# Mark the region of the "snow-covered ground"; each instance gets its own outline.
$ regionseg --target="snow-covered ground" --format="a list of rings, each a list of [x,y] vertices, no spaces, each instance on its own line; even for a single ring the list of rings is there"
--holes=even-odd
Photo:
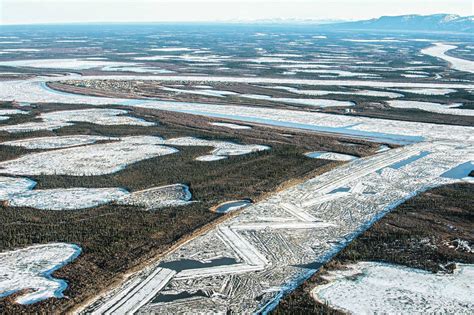
[[[352,155],[338,153],[334,152],[317,151],[315,152],[309,152],[305,154],[307,156],[313,158],[330,160],[339,161],[350,161],[356,159],[357,159],[357,157]]]
[[[205,76],[159,76],[151,75],[147,76],[135,75],[118,75],[116,76],[82,76],[74,77],[75,80],[99,80],[103,79],[126,80],[155,80],[167,82],[174,81],[183,81],[205,83],[224,83],[278,84],[279,85],[286,84],[328,86],[365,87],[380,88],[432,88],[455,89],[474,89],[474,84],[466,83],[442,83],[396,82],[361,80],[322,80],[256,77],[227,77]],[[99,97],[94,97],[83,95],[63,93],[58,92],[45,87],[45,82],[60,81],[71,79],[67,76],[60,76],[56,77],[40,77],[24,80],[0,81],[0,100],[5,101],[13,101],[34,103],[39,102],[66,103],[99,105],[114,104],[126,104],[130,99]]]
[[[37,183],[29,179],[25,178],[10,177],[0,176],[0,200],[8,200],[10,196],[20,193],[26,192],[33,188]]]
[[[451,140],[433,139],[432,141],[381,152],[371,157],[354,160],[343,166],[276,194],[244,209],[235,217],[222,223],[207,233],[188,242],[162,259],[166,262],[186,259],[208,261],[215,257],[235,258],[236,263],[217,265],[199,269],[176,270],[177,274],[169,279],[167,284],[160,285],[162,294],[211,290],[217,298],[202,297],[193,299],[193,303],[185,303],[186,298],[164,303],[154,303],[153,298],[157,293],[148,294],[146,290],[141,291],[140,313],[218,312],[233,309],[243,313],[270,310],[282,295],[315,271],[308,263],[324,263],[367,227],[401,202],[430,187],[452,183],[458,180],[441,177],[445,172],[473,158],[472,140],[466,143]],[[133,289],[132,282],[124,285],[87,310],[101,312],[112,306],[137,305],[136,293],[128,295],[127,290]],[[160,262],[156,262],[134,276],[135,284],[154,280]],[[394,169],[387,166],[410,159],[427,150],[431,153]],[[343,188],[345,192],[336,192]],[[256,296],[262,297],[258,302]]]
[[[82,70],[95,68],[99,68],[107,66],[112,66],[116,67],[123,66],[129,66],[134,65],[134,63],[122,62],[118,62],[103,60],[70,59],[32,59],[28,60],[1,61],[0,66],[20,67],[39,68],[63,69]]]
[[[445,95],[456,92],[456,90],[454,89],[444,89],[420,88],[413,88],[411,89],[397,89],[397,91],[415,94],[426,95]]]
[[[469,314],[474,308],[474,265],[458,265],[458,269],[452,274],[440,273],[436,274],[426,271],[395,265],[373,262],[361,262],[347,266],[344,270],[331,271],[325,278],[329,280],[328,284],[318,286],[311,292],[314,298],[334,308],[355,314],[365,314],[386,313],[391,314],[404,313],[409,314],[420,313]]]
[[[142,119],[130,116],[123,116],[128,113],[128,111],[115,109],[97,109],[92,109],[74,110],[50,112],[40,114],[37,118],[43,120],[36,122],[29,122],[12,125],[0,126],[0,131],[4,131],[12,133],[26,132],[44,130],[54,130],[63,127],[73,125],[74,122],[84,122],[103,125],[127,125],[152,126],[155,124]]]
[[[333,94],[344,95],[372,96],[373,97],[397,98],[403,97],[404,95],[399,93],[371,90],[360,90],[347,92],[345,91],[339,91],[317,90],[305,90],[284,86],[275,86],[270,88],[285,90],[289,92],[302,95],[317,96],[321,96]]]
[[[132,136],[122,138],[118,141],[108,143],[94,144],[85,146],[68,148],[44,152],[28,154],[13,160],[6,161],[0,163],[0,172],[5,173],[19,175],[73,175],[77,176],[92,175],[101,175],[113,173],[121,170],[130,164],[146,159],[178,152],[179,150],[165,146],[159,144],[163,143],[162,138],[150,136]]]
[[[129,194],[124,189],[118,188],[59,188],[57,189],[33,190],[14,195],[9,198],[7,203],[9,206],[16,207],[30,207],[45,210],[72,210],[90,208],[109,203]]]
[[[118,138],[114,138],[101,136],[85,135],[74,135],[72,136],[59,136],[49,137],[33,138],[10,141],[0,143],[0,145],[15,146],[23,147],[27,149],[52,149],[65,148],[84,145],[96,143],[98,141],[107,141],[118,140]]]
[[[449,51],[457,48],[458,46],[441,43],[436,43],[432,46],[422,50],[421,53],[434,57],[442,59],[449,63],[452,68],[460,71],[464,71],[474,73],[474,61],[453,57],[446,54]]]
[[[466,109],[460,109],[456,108],[463,105],[461,104],[444,105],[437,103],[429,102],[413,101],[392,100],[388,102],[389,106],[397,108],[408,108],[419,109],[425,111],[443,114],[453,115],[470,116],[474,116],[474,110]]]
[[[10,118],[10,116],[15,115],[21,114],[25,114],[29,113],[26,111],[15,109],[0,109],[0,121],[2,120],[6,120]]]
[[[0,297],[8,296],[17,292],[25,290],[14,300],[18,303],[23,304],[29,304],[53,297],[59,298],[63,297],[63,291],[67,288],[67,283],[63,280],[54,278],[50,275],[56,270],[75,259],[80,254],[81,250],[78,246],[72,244],[60,243],[50,243],[52,244],[37,245],[31,246],[21,249],[0,253],[0,273],[1,277],[0,286]]]
[[[229,156],[244,155],[249,153],[262,151],[271,149],[270,147],[262,145],[252,145],[238,144],[230,142],[222,141],[211,140],[207,140],[191,137],[183,137],[181,138],[177,138],[165,140],[163,143],[164,145],[175,146],[203,146],[214,147],[210,155],[208,155],[196,158],[197,160],[204,161],[210,161],[223,159]]]
[[[142,207],[146,210],[155,210],[164,207],[188,205],[192,197],[191,193],[189,190],[188,186],[181,184],[170,185],[150,188],[145,190],[133,192],[117,200],[117,203]]]
[[[348,107],[353,106],[356,104],[350,101],[341,101],[325,99],[312,99],[290,98],[272,97],[267,95],[247,94],[242,94],[241,97],[245,98],[269,101],[283,103],[305,105],[319,107],[330,107],[334,106],[343,107]]]

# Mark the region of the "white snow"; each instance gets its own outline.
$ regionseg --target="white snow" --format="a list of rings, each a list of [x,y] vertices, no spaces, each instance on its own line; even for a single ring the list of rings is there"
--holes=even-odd
[[[115,200],[128,194],[128,192],[120,188],[60,188],[56,189],[34,190],[13,195],[9,199],[7,203],[9,206],[16,207],[30,207],[45,210],[72,210],[90,208],[105,204]]]
[[[329,160],[342,161],[351,161],[355,159],[357,159],[357,157],[352,155],[338,153],[334,152],[319,151],[315,152],[309,152],[305,154],[307,156],[313,158]]]
[[[37,183],[27,178],[22,178],[10,177],[0,176],[0,200],[8,200],[10,196],[20,193],[26,192],[33,188]]]
[[[24,139],[4,142],[0,144],[0,145],[17,146],[23,147],[29,149],[53,149],[64,148],[96,143],[97,141],[101,141],[118,140],[117,138],[106,137],[102,136],[82,135],[76,135],[72,136],[59,136],[47,137]]]
[[[349,101],[342,101],[323,99],[311,99],[289,98],[273,97],[265,95],[251,94],[242,94],[241,97],[252,99],[272,101],[273,102],[279,102],[283,103],[305,105],[309,106],[322,107],[333,107],[331,106],[348,107],[356,105]]]
[[[438,113],[443,114],[453,115],[474,116],[474,110],[465,109],[461,109],[455,108],[463,105],[461,104],[443,105],[438,103],[415,101],[406,101],[394,100],[392,101],[388,101],[389,106],[397,108],[411,108],[418,109],[430,112]]]
[[[420,88],[414,88],[412,89],[397,89],[397,91],[409,93],[424,95],[446,95],[457,91],[453,89],[440,89]]]
[[[30,290],[20,294],[15,300],[19,304],[29,304],[49,298],[54,297],[60,298],[64,296],[62,293],[67,286],[66,282],[62,280],[53,278],[50,274],[78,256],[81,250],[77,245],[62,243],[52,243],[48,244],[31,246],[21,249],[0,253],[0,273],[1,277],[0,286],[0,297],[7,296],[19,291]]]
[[[27,60],[4,61],[0,62],[0,66],[23,67],[41,68],[62,69],[67,69],[82,70],[95,68],[99,68],[107,66],[129,66],[134,64],[132,63],[97,60],[68,59],[31,59]]]
[[[174,206],[180,206],[189,204],[192,197],[191,193],[189,190],[188,186],[181,184],[174,184],[165,186],[149,188],[149,189],[133,192],[116,200],[120,204],[133,205],[142,207],[146,210],[154,210],[160,208]]]
[[[0,131],[6,131],[10,133],[35,131],[42,130],[53,130],[72,125],[75,122],[84,122],[103,125],[128,125],[149,126],[153,126],[154,123],[145,121],[139,118],[123,115],[129,112],[125,110],[111,109],[97,109],[93,109],[73,110],[42,113],[37,118],[44,120],[39,122],[29,122],[20,124],[1,126]]]
[[[340,91],[318,90],[303,90],[285,86],[273,86],[269,88],[271,88],[284,90],[293,93],[302,95],[319,96],[334,94],[344,95],[348,95],[371,96],[376,97],[397,98],[405,96],[399,93],[380,91],[370,90],[360,90],[347,92],[345,91]]]
[[[434,57],[442,59],[449,63],[452,68],[460,71],[464,71],[474,73],[474,61],[458,58],[446,55],[446,52],[457,48],[457,46],[440,43],[435,43],[434,46],[429,47],[422,50],[421,49],[421,53]]]
[[[252,129],[252,127],[244,125],[237,124],[231,123],[213,122],[212,122],[209,124],[216,126],[230,128],[230,129],[245,130]]]
[[[262,151],[271,149],[267,146],[261,145],[252,145],[238,144],[230,142],[222,141],[211,140],[207,140],[191,137],[183,137],[181,138],[177,138],[165,140],[163,144],[167,145],[178,146],[205,146],[214,147],[214,150],[211,151],[211,155],[207,155],[196,158],[196,160],[201,161],[212,161],[219,160],[225,158],[229,156],[242,155],[249,154],[249,153]]]
[[[327,278],[330,282],[315,288],[312,293],[313,297],[337,309],[356,314],[372,314],[379,313],[396,314],[403,313],[408,314],[421,313],[466,314],[471,312],[474,307],[474,265],[458,265],[459,269],[452,274],[437,274],[417,269],[394,265],[372,262],[361,262],[353,265],[349,265],[347,270],[331,271]]]
[[[46,121],[85,122],[102,125],[130,125],[149,126],[153,126],[154,123],[145,121],[141,119],[129,116],[122,116],[129,112],[125,110],[111,109],[97,109],[92,109],[74,110],[50,112],[41,114],[39,117]]]
[[[73,175],[77,176],[92,175],[101,175],[113,173],[121,170],[130,164],[146,159],[169,154],[175,153],[179,150],[161,145],[163,142],[161,138],[149,136],[132,136],[123,138],[119,141],[108,143],[90,145],[82,147],[75,147],[30,154],[12,160],[1,162],[0,167],[1,172],[5,173],[23,175]]]

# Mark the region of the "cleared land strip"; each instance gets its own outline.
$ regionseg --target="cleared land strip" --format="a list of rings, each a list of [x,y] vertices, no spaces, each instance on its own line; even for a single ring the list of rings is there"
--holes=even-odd
[[[149,302],[149,300],[155,296],[169,281],[176,273],[176,271],[164,268],[158,268],[148,277],[142,281],[134,281],[130,290],[125,290],[93,312],[92,314],[133,314],[142,306]]]

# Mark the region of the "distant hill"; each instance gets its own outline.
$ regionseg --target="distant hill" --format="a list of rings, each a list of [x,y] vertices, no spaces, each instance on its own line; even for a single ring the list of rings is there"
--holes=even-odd
[[[322,26],[326,29],[355,30],[376,30],[411,31],[436,32],[453,32],[474,33],[474,16],[463,17],[458,15],[448,14],[437,14],[425,16],[419,15],[385,16],[374,19],[359,21],[328,24]]]

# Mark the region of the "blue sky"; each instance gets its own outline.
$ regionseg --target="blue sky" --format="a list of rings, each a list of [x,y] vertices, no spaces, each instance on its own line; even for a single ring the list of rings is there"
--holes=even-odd
[[[277,18],[286,19],[338,19],[351,20],[372,18],[384,15],[419,14],[448,13],[463,15],[473,15],[473,0],[468,0],[239,0],[87,0],[0,0],[0,24],[24,24],[47,23],[82,22],[127,22],[222,21],[273,19]]]

